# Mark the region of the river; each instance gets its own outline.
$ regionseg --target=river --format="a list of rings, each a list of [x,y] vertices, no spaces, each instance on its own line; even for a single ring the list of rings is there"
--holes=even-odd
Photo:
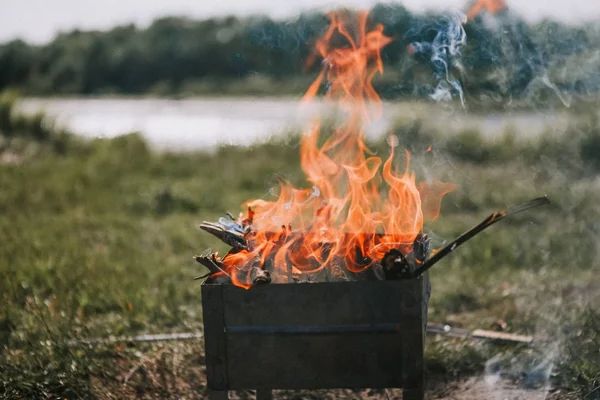
[[[60,125],[77,134],[87,137],[112,137],[133,132],[140,132],[154,147],[175,150],[213,148],[220,144],[248,145],[271,136],[285,134],[303,127],[316,116],[333,113],[333,109],[321,103],[300,104],[299,99],[281,98],[198,98],[178,100],[170,99],[134,99],[110,98],[94,99],[72,98],[30,98],[22,101],[19,107],[25,114],[43,110]],[[568,114],[516,113],[491,113],[487,115],[469,114],[461,110],[434,104],[401,103],[384,103],[383,119],[368,126],[368,135],[375,136],[387,133],[393,121],[400,120],[407,124],[420,119],[425,129],[436,129],[451,134],[466,129],[478,129],[487,135],[498,136],[510,127],[520,137],[536,135],[549,130],[560,131],[568,124]]]

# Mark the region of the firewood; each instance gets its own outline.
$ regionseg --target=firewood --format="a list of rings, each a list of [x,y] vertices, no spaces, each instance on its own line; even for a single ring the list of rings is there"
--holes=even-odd
[[[366,281],[367,280],[385,280],[386,278],[384,270],[382,265],[381,262],[375,262],[361,275],[365,276]]]
[[[205,255],[195,256],[194,259],[199,263],[206,267],[210,272],[207,283],[231,283],[231,278],[229,274],[224,270],[223,265],[217,258],[215,254],[209,255]],[[202,279],[202,277],[198,277],[198,279]]]
[[[396,249],[392,249],[384,256],[381,262],[385,280],[394,280],[411,278],[414,265],[407,260],[406,256]]]
[[[430,251],[430,238],[425,234],[418,234],[415,239],[410,250],[407,254],[403,254],[399,249],[391,249],[383,258],[381,262],[381,266],[386,280],[407,279],[412,277],[415,270],[423,263]]]
[[[417,263],[421,263],[425,261],[425,260],[429,254],[430,250],[430,243],[431,241],[427,234],[418,234],[413,243],[412,249],[411,251],[412,255]]]
[[[250,270],[250,277],[252,284],[256,285],[259,284],[266,284],[271,283],[271,278],[270,273],[257,266],[253,266]]]
[[[260,264],[261,262],[259,255],[247,260],[235,266],[232,270],[232,274],[235,274],[235,278],[243,283],[247,283],[255,285],[258,284],[264,284],[271,283],[271,277],[269,271],[264,270]],[[234,254],[238,251],[232,250],[229,254]]]
[[[209,276],[213,273],[210,272],[206,273],[206,274],[195,277],[194,280],[201,280],[209,277]]]
[[[350,281],[353,280],[350,275],[351,273],[344,264],[344,260],[340,257],[334,257],[328,264],[324,269],[327,283],[328,282]]]
[[[243,233],[241,233],[235,230],[229,229],[225,226],[223,224],[207,222],[206,221],[200,224],[200,228],[209,233],[215,236],[225,243],[233,248],[238,249],[247,249],[247,245],[246,240]]]

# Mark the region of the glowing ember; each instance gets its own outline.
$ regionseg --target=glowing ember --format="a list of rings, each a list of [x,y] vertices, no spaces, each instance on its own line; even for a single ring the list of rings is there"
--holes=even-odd
[[[250,283],[251,265],[270,263],[274,269],[272,273],[274,282],[282,281],[285,276],[316,273],[333,265],[341,265],[354,273],[362,272],[394,248],[406,254],[422,230],[424,219],[437,217],[442,196],[453,189],[452,185],[438,183],[434,186],[416,183],[415,175],[409,172],[409,155],[407,151],[406,172],[397,174],[392,166],[393,150],[386,162],[369,151],[364,141],[363,126],[381,115],[381,101],[371,83],[375,74],[384,72],[380,52],[392,39],[383,34],[383,26],[379,25],[367,33],[367,13],[359,13],[357,18],[336,14],[330,15],[331,25],[316,45],[316,57],[323,58],[323,70],[304,96],[304,102],[313,99],[326,78],[329,89],[325,98],[343,104],[348,111],[348,118],[327,138],[321,138],[321,127],[318,121],[304,134],[301,145],[301,166],[313,188],[304,190],[297,189],[288,183],[282,183],[278,200],[271,202],[263,200],[250,201],[247,205],[252,211],[245,222],[253,228],[246,234],[248,248],[227,255],[222,262],[233,283],[247,288]],[[334,46],[334,41],[343,45]]]

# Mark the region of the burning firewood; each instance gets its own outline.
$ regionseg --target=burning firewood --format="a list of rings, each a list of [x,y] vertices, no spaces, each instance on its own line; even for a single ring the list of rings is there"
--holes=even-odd
[[[416,238],[413,243],[411,254],[417,263],[423,263],[429,254],[431,249],[430,239],[428,235],[424,234],[419,234]]]
[[[208,269],[209,271],[208,275],[203,275],[194,279],[202,279],[208,276],[209,283],[231,283],[231,279],[230,275],[226,272],[221,261],[217,259],[216,253],[211,255],[205,255],[195,256],[194,259]]]
[[[418,267],[423,264],[430,251],[430,238],[425,234],[419,234],[414,241],[410,252],[405,255],[399,249],[392,249],[384,256],[381,263],[386,281],[387,280],[404,279],[408,279],[414,276],[414,274]]]
[[[271,282],[271,280],[270,273],[257,266],[253,266],[250,270],[250,279],[253,284],[266,284]]]
[[[271,279],[270,272],[264,269],[264,266],[261,265],[261,259],[258,257],[254,257],[254,258],[238,265],[236,267],[233,271],[239,275],[238,280],[241,276],[246,278],[242,280],[249,282],[253,285],[271,283]],[[238,251],[232,250],[224,259],[233,254],[234,254]]]
[[[344,260],[338,257],[334,257],[323,270],[321,274],[325,276],[321,279],[317,279],[316,281],[334,282],[337,281],[350,281],[355,280],[344,264]]]
[[[383,257],[382,263],[385,279],[388,280],[405,279],[411,277],[414,270],[404,255],[400,251],[396,249],[392,249]]]
[[[271,275],[278,270],[287,275],[287,282],[325,282],[367,280],[386,280],[409,279],[419,276],[459,246],[495,223],[511,215],[549,203],[545,196],[514,207],[494,213],[479,224],[427,258],[430,252],[430,238],[425,234],[418,234],[408,252],[393,248],[379,261],[370,259],[362,254],[357,247],[355,260],[359,265],[353,266],[359,271],[362,265],[366,268],[361,272],[352,272],[345,263],[344,257],[333,256],[319,272],[303,274],[298,272],[294,273],[291,260],[286,256],[284,261],[285,265],[275,265],[275,255],[277,248],[292,243],[288,250],[293,253],[302,242],[300,233],[285,235],[265,259],[261,266],[261,257],[257,256],[236,267],[237,272],[243,281],[251,285],[268,283],[272,281]],[[233,247],[225,258],[249,250],[247,244],[251,240],[254,229],[250,220],[226,221],[222,218],[218,223],[203,222],[200,227]],[[226,270],[224,263],[214,255],[194,257],[197,261],[210,270],[209,276],[213,283],[232,283],[233,278]],[[327,243],[322,243],[326,259],[333,245]],[[318,260],[314,259],[313,269],[318,270],[320,266]]]
[[[198,279],[202,279],[208,277],[208,283],[214,283],[218,284],[227,283],[232,283],[232,277],[225,269],[223,262],[217,258],[216,253],[211,255],[194,256],[195,260],[204,266],[209,270],[208,274],[195,278]],[[270,283],[271,281],[270,272],[263,270],[257,263],[240,269],[246,272],[249,277],[249,279],[252,284],[261,284]]]

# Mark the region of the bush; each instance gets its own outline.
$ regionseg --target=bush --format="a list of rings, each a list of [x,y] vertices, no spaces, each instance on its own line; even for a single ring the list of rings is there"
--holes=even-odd
[[[66,130],[56,126],[53,120],[48,117],[44,112],[40,111],[33,115],[27,115],[16,111],[19,98],[15,92],[5,92],[0,94],[0,152],[9,151],[24,156],[31,157],[44,151],[59,155],[65,155],[71,146],[75,146],[81,151],[83,142]]]
[[[15,110],[18,99],[16,94],[12,92],[8,92],[0,95],[0,134],[7,137],[30,137],[37,140],[42,140],[49,139],[54,130],[54,126],[48,119],[42,111],[30,116],[19,113]]]

